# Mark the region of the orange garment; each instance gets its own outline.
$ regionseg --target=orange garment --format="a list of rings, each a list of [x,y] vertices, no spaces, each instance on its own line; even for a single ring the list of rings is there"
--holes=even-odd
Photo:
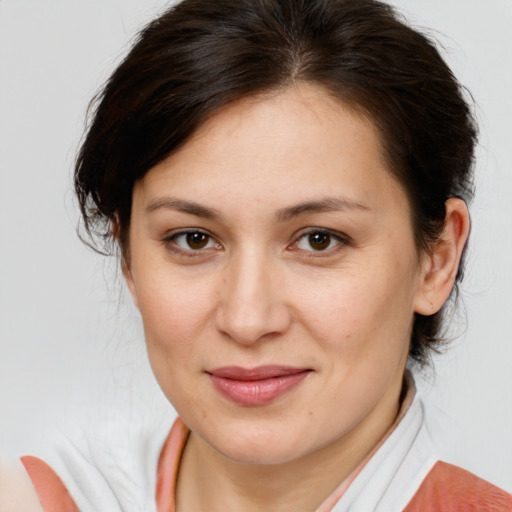
[[[416,493],[403,512],[512,512],[512,495],[460,468],[444,462],[438,462],[427,475]],[[179,418],[174,424],[165,442],[159,459],[155,497],[158,512],[175,512],[175,488],[180,460],[189,432],[186,426]],[[33,483],[45,512],[79,512],[63,483],[55,472],[43,461],[34,457],[23,457],[22,461]]]
[[[188,437],[189,430],[179,418],[175,422],[162,448],[158,465],[156,490],[155,497],[157,508],[157,512],[175,512],[175,487],[180,459]],[[52,468],[42,460],[31,456],[23,456],[21,460],[33,484],[45,512],[80,512],[62,481]]]
[[[35,457],[25,456],[21,460],[36,490],[41,504],[46,512],[80,512],[64,485],[55,471],[42,460]]]
[[[512,496],[504,491],[467,471],[456,466],[439,461],[432,469],[406,508],[403,512],[425,512],[429,511],[442,512],[512,512]]]

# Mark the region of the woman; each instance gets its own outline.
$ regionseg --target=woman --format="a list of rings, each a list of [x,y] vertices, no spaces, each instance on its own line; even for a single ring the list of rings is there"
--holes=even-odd
[[[461,276],[461,262],[470,227],[466,201],[471,197],[471,169],[476,136],[474,124],[458,84],[430,41],[402,23],[388,6],[374,1],[232,1],[186,0],[149,25],[106,86],[77,161],[76,187],[88,231],[119,246],[126,281],[143,320],[149,357],[158,383],[181,417],[149,464],[147,472],[157,485],[131,493],[128,484],[139,480],[127,471],[125,482],[113,482],[101,466],[70,452],[68,468],[57,476],[44,462],[30,457],[22,459],[45,510],[122,510],[195,511],[210,510],[379,511],[408,510],[511,510],[512,497],[490,484],[435,457],[424,422],[423,409],[406,366],[408,359],[423,365],[438,344],[444,306]]]

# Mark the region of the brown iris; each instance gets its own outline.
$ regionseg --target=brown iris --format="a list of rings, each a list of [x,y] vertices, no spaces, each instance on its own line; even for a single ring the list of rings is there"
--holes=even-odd
[[[207,245],[209,240],[209,236],[203,233],[199,232],[195,232],[193,233],[188,233],[186,236],[186,240],[187,244],[191,249],[198,250],[203,248]]]
[[[327,233],[323,233],[319,232],[319,233],[310,234],[308,237],[308,241],[312,249],[316,251],[320,251],[325,249],[329,247],[331,240],[331,235]]]

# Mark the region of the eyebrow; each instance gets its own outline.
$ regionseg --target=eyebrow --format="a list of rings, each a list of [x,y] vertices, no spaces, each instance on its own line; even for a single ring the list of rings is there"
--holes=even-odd
[[[345,198],[323,198],[323,199],[305,202],[289,207],[282,209],[277,212],[276,217],[279,222],[284,222],[305,213],[317,213],[337,211],[356,210],[368,211],[369,207],[362,203],[357,201]],[[217,219],[221,218],[221,214],[218,210],[201,205],[191,201],[164,197],[153,200],[146,208],[146,212],[150,213],[160,209],[170,209],[193,215],[198,217],[210,219]]]
[[[339,198],[329,197],[318,200],[305,202],[280,210],[277,214],[277,220],[280,222],[284,222],[305,213],[317,213],[353,210],[369,211],[371,209],[368,206],[360,202],[346,198]]]
[[[146,212],[150,213],[160,209],[170,209],[193,215],[199,217],[210,219],[216,219],[222,217],[219,211],[214,209],[208,208],[197,203],[190,201],[183,200],[164,197],[165,198],[158,198],[152,201],[146,208]]]

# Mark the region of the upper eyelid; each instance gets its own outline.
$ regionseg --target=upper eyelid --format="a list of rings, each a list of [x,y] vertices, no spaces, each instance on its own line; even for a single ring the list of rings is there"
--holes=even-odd
[[[292,242],[288,245],[287,249],[294,253],[300,254],[301,258],[304,258],[308,260],[314,259],[331,257],[337,255],[344,248],[352,245],[352,241],[351,238],[343,233],[325,228],[310,228],[305,230],[300,231],[298,235],[295,236]],[[318,251],[303,249],[298,247],[299,242],[305,237],[315,233],[325,233],[338,240],[335,246],[326,250]]]
[[[351,238],[347,235],[339,231],[321,227],[309,227],[307,228],[303,228],[295,232],[291,238],[291,242],[287,245],[289,247],[295,244],[304,237],[316,233],[325,233],[335,238],[340,242],[344,244],[348,244],[351,243]],[[218,244],[222,246],[223,244],[219,241],[217,237],[207,230],[195,227],[191,227],[189,228],[180,228],[169,232],[162,237],[163,242],[168,242],[173,240],[179,236],[188,234],[189,233],[202,233],[208,236]],[[185,249],[177,248],[183,250]]]
[[[170,246],[170,243],[180,236],[186,235],[192,233],[199,233],[203,234],[207,236],[217,244],[223,246],[216,237],[206,230],[201,228],[182,228],[170,231],[164,235],[161,239],[164,245]],[[199,253],[203,251],[202,249],[194,250],[188,250],[178,246],[176,243],[172,249],[172,250],[185,254]]]
[[[168,240],[178,237],[176,236],[184,235],[192,233],[200,233],[208,236],[213,239],[217,240],[217,238],[207,230],[200,228],[179,228],[181,229],[172,230],[164,234],[162,238],[164,240]]]
[[[292,238],[292,243],[296,242],[303,237],[309,235],[316,233],[325,233],[338,239],[342,242],[347,243],[351,240],[349,236],[341,232],[327,228],[315,227],[305,228],[295,233]]]

